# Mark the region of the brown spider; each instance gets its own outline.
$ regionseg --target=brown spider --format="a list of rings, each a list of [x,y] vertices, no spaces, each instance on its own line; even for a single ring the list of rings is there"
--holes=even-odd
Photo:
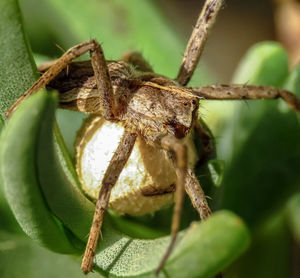
[[[297,111],[300,111],[300,101],[291,93],[287,91],[265,86],[235,85],[223,85],[189,88],[185,87],[192,76],[201,55],[210,30],[224,1],[220,0],[206,0],[205,4],[188,43],[178,75],[174,80],[154,73],[151,67],[138,52],[133,52],[125,54],[121,61],[106,61],[101,47],[97,41],[91,40],[77,45],[69,49],[62,57],[40,69],[45,72],[21,98],[6,112],[8,116],[22,100],[46,85],[59,91],[60,107],[79,111],[100,116],[109,121],[121,123],[125,130],[118,147],[113,156],[105,173],[96,206],[93,222],[81,267],[84,273],[90,272],[93,267],[93,260],[103,220],[104,213],[108,206],[111,191],[118,179],[130,155],[137,138],[138,137],[151,146],[165,151],[174,165],[177,174],[175,201],[171,232],[171,242],[158,267],[157,273],[162,269],[174,246],[179,227],[184,193],[184,189],[189,196],[193,205],[198,212],[201,219],[206,219],[211,213],[204,194],[192,170],[188,165],[187,147],[184,139],[192,129],[196,128],[205,142],[206,155],[211,151],[211,145],[207,133],[196,120],[199,103],[199,99],[231,100],[242,99],[266,99],[281,98]],[[91,61],[79,62],[72,62],[72,60],[82,55],[89,50],[91,57]],[[158,195],[172,192],[162,192],[154,188],[148,195]]]

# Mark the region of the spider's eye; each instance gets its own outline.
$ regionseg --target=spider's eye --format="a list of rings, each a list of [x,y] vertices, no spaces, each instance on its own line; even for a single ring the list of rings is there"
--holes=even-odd
[[[196,100],[192,100],[192,104],[195,105],[196,105]]]
[[[185,101],[183,104],[184,106],[188,106],[188,102]]]

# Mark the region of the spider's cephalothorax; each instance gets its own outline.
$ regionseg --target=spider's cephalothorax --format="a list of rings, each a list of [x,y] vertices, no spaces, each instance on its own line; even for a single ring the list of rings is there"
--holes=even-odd
[[[37,82],[23,94],[7,112],[8,116],[24,98],[34,93],[44,86],[55,88],[60,92],[60,107],[98,115],[109,121],[122,123],[124,130],[119,143],[105,171],[96,205],[95,214],[81,268],[86,273],[92,270],[94,257],[103,220],[104,212],[107,209],[112,189],[117,182],[120,175],[127,162],[138,137],[150,146],[165,151],[176,174],[176,188],[174,213],[171,231],[171,242],[157,269],[157,273],[162,269],[174,246],[179,227],[184,191],[188,194],[201,219],[206,219],[211,213],[204,194],[188,162],[188,153],[186,141],[182,140],[194,126],[204,145],[203,157],[207,158],[211,148],[208,133],[195,121],[198,105],[198,98],[227,100],[242,99],[268,99],[281,98],[295,110],[300,112],[300,101],[296,96],[285,90],[263,86],[239,85],[214,85],[203,87],[185,88],[192,76],[197,65],[209,33],[222,6],[224,0],[206,0],[188,43],[176,80],[172,80],[154,73],[151,67],[138,52],[126,53],[119,62],[106,61],[101,47],[95,39],[77,45],[71,48],[60,58],[44,68],[45,72]],[[72,63],[72,60],[89,51],[91,56],[91,62]],[[162,194],[154,191],[148,195]],[[202,163],[207,160],[202,158]]]
[[[122,61],[118,62],[112,61],[108,63],[109,73],[113,89],[113,96],[115,108],[113,121],[120,121],[127,128],[143,136],[148,143],[152,144],[162,137],[168,134],[174,135],[177,139],[185,137],[192,127],[194,121],[197,116],[198,102],[198,98],[192,94],[192,91],[181,86],[175,81],[165,77],[149,72],[138,71],[129,64]],[[57,89],[60,93],[60,103],[61,107],[91,114],[103,115],[101,100],[98,96],[96,81],[90,61],[72,63],[67,70],[63,71],[47,86],[52,89]]]

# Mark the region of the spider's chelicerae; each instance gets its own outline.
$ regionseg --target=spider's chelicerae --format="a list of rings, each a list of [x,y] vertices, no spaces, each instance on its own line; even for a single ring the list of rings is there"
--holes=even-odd
[[[297,111],[300,111],[300,101],[290,92],[271,87],[243,85],[225,85],[198,87],[191,88],[185,87],[191,78],[199,60],[209,33],[222,6],[224,0],[206,0],[205,4],[190,38],[177,77],[172,79],[154,73],[151,67],[138,52],[131,52],[124,55],[120,61],[106,61],[101,46],[97,41],[91,40],[72,47],[62,57],[40,69],[45,74],[7,111],[8,116],[22,100],[46,85],[59,91],[60,107],[96,115],[105,120],[121,124],[124,130],[121,140],[104,174],[97,202],[93,221],[81,268],[86,274],[93,269],[93,260],[103,220],[104,213],[108,206],[112,189],[116,183],[131,153],[137,139],[152,148],[164,151],[176,174],[176,186],[167,184],[164,188],[152,186],[145,188],[142,194],[150,196],[166,195],[176,190],[174,212],[171,233],[171,242],[162,259],[157,271],[161,269],[173,249],[179,227],[184,191],[188,194],[201,219],[207,218],[211,213],[204,194],[193,172],[189,167],[187,144],[185,139],[192,130],[196,130],[205,143],[204,156],[208,157],[211,150],[211,144],[207,133],[196,119],[200,99],[230,100],[243,99],[266,99],[281,98]],[[89,50],[91,57],[91,61],[79,62],[72,62],[72,60],[82,55]]]

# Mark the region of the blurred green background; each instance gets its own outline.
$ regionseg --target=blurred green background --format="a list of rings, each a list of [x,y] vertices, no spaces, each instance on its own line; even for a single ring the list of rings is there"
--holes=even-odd
[[[300,195],[299,191],[300,179],[299,167],[300,157],[300,132],[298,118],[280,101],[258,102],[244,102],[240,103],[216,102],[204,103],[200,113],[214,133],[217,147],[218,158],[225,161],[225,169],[221,186],[209,188],[209,194],[212,198],[211,204],[216,210],[225,208],[233,211],[243,218],[249,227],[252,235],[252,244],[247,253],[224,271],[224,277],[300,277],[300,251]],[[159,0],[153,1],[131,0],[126,2],[101,0],[79,1],[49,0],[45,1],[21,0],[20,4],[29,41],[37,62],[58,57],[63,53],[61,49],[67,49],[75,44],[95,37],[102,43],[107,59],[117,59],[127,50],[140,50],[157,72],[172,77],[176,75],[186,43],[203,1],[191,1]],[[289,74],[287,53],[278,45],[271,42],[259,45],[249,53],[237,69],[248,48],[258,41],[276,39],[272,1],[244,1],[232,0],[226,2],[209,39],[198,69],[190,85],[199,85],[229,82],[261,84],[288,88],[300,96],[299,66]],[[6,206],[5,200],[1,197],[0,226],[0,269],[1,277],[48,277],[83,276],[78,270],[79,260],[52,253],[34,244],[23,235]],[[58,121],[71,156],[74,155],[73,144],[74,136],[83,116],[77,113],[58,111]],[[69,125],[71,119],[75,124]],[[96,277],[101,275],[91,274]]]

